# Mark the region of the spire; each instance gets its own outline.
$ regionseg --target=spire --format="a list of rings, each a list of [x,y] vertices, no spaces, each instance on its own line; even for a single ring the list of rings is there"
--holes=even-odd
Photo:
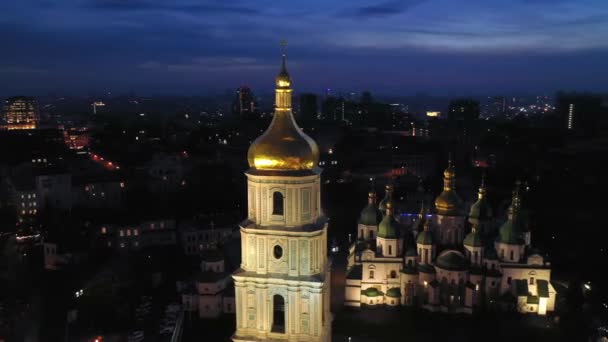
[[[291,96],[292,89],[291,88],[291,82],[289,74],[286,68],[286,48],[287,42],[282,40],[281,44],[282,48],[282,58],[281,69],[275,80],[276,89],[275,92],[275,103],[276,109],[282,111],[291,110],[292,101]]]
[[[521,181],[517,180],[515,184],[515,188],[513,192],[513,195],[511,204],[509,208],[509,214],[512,219],[518,218],[517,217],[520,211],[521,205]]]
[[[455,181],[455,169],[452,160],[452,155],[450,151],[448,161],[448,165],[444,172],[444,191],[456,190],[455,189],[454,185]]]
[[[372,188],[368,194],[368,202],[370,205],[374,205],[376,200],[376,195]]]
[[[425,220],[424,229],[424,231],[429,232],[430,232],[431,228],[430,223],[431,220]]]
[[[482,175],[480,186],[478,192],[478,199],[480,199],[480,200],[484,198],[486,193],[486,187],[485,182],[486,176],[485,171]]]
[[[419,219],[424,219],[426,217],[426,213],[425,202],[424,199],[421,203],[421,208],[419,214]]]
[[[381,202],[379,204],[379,209],[384,213],[387,209],[387,204],[392,201],[393,186],[392,183],[388,183],[385,187],[385,195]]]

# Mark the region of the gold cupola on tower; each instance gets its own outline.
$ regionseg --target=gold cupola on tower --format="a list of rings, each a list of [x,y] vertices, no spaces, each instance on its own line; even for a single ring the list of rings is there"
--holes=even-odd
[[[439,215],[454,216],[459,215],[461,211],[462,202],[455,189],[455,180],[456,176],[454,167],[450,156],[448,166],[444,172],[444,185],[442,193],[436,198],[435,203],[436,210]]]
[[[265,132],[253,142],[248,151],[248,162],[250,167],[259,170],[275,170],[279,171],[310,170],[317,167],[319,159],[319,151],[315,142],[298,127],[292,113],[291,102],[291,80],[286,67],[286,56],[283,52],[281,70],[276,79],[275,113],[271,123]]]

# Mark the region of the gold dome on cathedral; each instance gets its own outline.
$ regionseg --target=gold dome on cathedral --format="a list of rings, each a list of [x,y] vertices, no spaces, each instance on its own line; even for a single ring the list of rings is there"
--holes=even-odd
[[[276,106],[273,120],[265,132],[253,142],[248,151],[248,161],[250,167],[260,170],[283,170],[287,171],[300,170],[311,170],[318,166],[319,156],[319,151],[316,143],[297,126],[291,110],[291,81],[285,65],[285,57],[284,55],[281,70],[276,79]]]
[[[438,214],[450,216],[451,215],[460,215],[462,206],[462,201],[456,192],[455,185],[455,169],[450,158],[448,166],[444,172],[444,186],[443,190],[439,196],[435,200],[435,206]]]

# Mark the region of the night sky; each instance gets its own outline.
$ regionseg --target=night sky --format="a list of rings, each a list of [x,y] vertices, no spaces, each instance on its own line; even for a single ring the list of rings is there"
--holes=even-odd
[[[0,95],[59,92],[78,94],[106,90],[117,92],[135,91],[139,94],[202,94],[247,84],[260,92],[271,90],[280,59],[280,40],[288,39],[289,66],[296,90],[321,92],[325,88],[407,95],[422,92],[439,95],[507,93],[551,93],[558,89],[608,91],[608,0],[306,0],[248,0],[1,0],[0,7]]]

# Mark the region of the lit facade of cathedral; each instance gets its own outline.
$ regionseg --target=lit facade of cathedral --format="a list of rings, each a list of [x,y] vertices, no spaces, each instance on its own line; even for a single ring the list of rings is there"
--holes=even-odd
[[[327,219],[321,210],[320,177],[321,171],[318,167],[319,153],[316,143],[297,126],[293,117],[291,102],[292,93],[290,76],[287,71],[283,54],[282,68],[276,80],[275,114],[270,126],[249,148],[248,159],[250,168],[247,172],[248,217],[241,224],[241,265],[233,274],[235,286],[236,329],[233,341],[271,341],[278,340],[301,341],[329,341],[331,337],[331,315],[329,310],[330,290],[330,270],[327,255]]]
[[[491,208],[487,202],[485,183],[482,179],[477,200],[466,215],[461,199],[456,192],[454,167],[450,161],[444,173],[444,187],[442,192],[435,200],[435,213],[431,213],[423,207],[417,220],[410,226],[401,225],[395,218],[392,196],[392,186],[387,186],[384,199],[377,206],[375,193],[370,192],[368,204],[361,213],[358,225],[358,240],[350,246],[349,251],[345,298],[345,305],[358,307],[363,305],[418,306],[431,311],[462,313],[471,313],[485,305],[497,305],[523,312],[543,315],[554,310],[556,292],[550,282],[551,270],[550,263],[530,246],[530,236],[521,207],[522,194],[521,185],[517,183],[508,212],[508,219],[501,225],[496,234],[496,222]],[[466,218],[472,226],[470,233],[464,235]]]

